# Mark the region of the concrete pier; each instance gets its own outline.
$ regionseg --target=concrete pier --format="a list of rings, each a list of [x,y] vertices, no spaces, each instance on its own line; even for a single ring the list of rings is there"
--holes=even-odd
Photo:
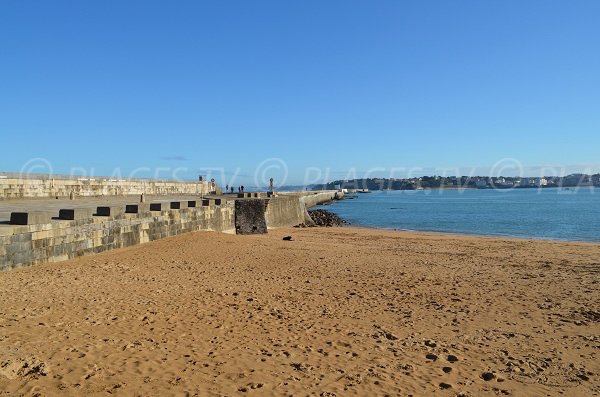
[[[332,191],[320,192],[280,193],[267,199],[266,194],[247,193],[248,196],[239,198],[234,195],[212,195],[208,198],[197,195],[148,195],[146,203],[139,203],[139,196],[89,197],[79,197],[71,202],[67,196],[61,199],[45,198],[0,200],[0,270],[48,262],[54,262],[124,247],[192,231],[219,231],[229,233],[264,233],[269,228],[291,226],[309,221],[307,208],[334,199],[337,193]],[[237,201],[249,203],[235,205]]]

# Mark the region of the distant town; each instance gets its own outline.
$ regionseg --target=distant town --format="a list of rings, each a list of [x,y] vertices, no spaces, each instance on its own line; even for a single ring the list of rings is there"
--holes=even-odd
[[[581,187],[600,187],[600,174],[589,175],[585,174],[573,174],[562,177],[554,176],[536,177],[506,177],[468,176],[426,176],[400,179],[392,178],[373,178],[342,180],[338,180],[321,185],[312,185],[313,189],[357,189],[380,190],[410,190],[433,189],[461,189],[465,188],[484,189],[541,188],[553,188],[560,187],[564,188]]]

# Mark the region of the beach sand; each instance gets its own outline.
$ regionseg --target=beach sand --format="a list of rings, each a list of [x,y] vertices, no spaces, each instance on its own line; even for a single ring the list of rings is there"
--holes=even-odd
[[[0,273],[0,395],[97,395],[150,396],[187,395],[448,396],[600,396],[600,245],[411,233],[353,228],[289,229],[271,230],[268,235],[240,236],[207,232],[192,233],[102,254],[54,264],[46,264]],[[284,235],[293,235],[293,241],[282,241]]]

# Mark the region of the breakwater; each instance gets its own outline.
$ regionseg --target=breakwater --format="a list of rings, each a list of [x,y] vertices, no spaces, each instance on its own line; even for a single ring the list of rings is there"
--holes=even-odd
[[[338,193],[333,191],[280,194],[268,197],[263,193],[250,193],[238,195],[178,196],[159,196],[149,197],[149,202],[140,203],[138,196],[122,197],[118,200],[108,198],[98,206],[97,199],[61,200],[60,210],[52,200],[31,200],[34,210],[18,212],[25,215],[18,219],[28,224],[16,225],[4,220],[0,226],[0,270],[48,262],[55,262],[125,247],[193,231],[214,231],[243,234],[264,232],[268,228],[292,226],[309,221],[307,208],[335,199]],[[46,203],[54,205],[54,214],[38,210]],[[2,206],[10,206],[11,200],[3,201]]]

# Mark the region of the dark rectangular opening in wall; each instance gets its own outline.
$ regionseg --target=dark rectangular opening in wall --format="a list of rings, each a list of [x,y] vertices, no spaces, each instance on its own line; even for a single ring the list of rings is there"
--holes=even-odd
[[[162,209],[162,203],[151,203],[150,206],[150,211],[161,211]]]
[[[210,206],[210,200],[208,199],[203,199],[202,202],[202,206]]]
[[[96,212],[96,216],[111,216],[111,209],[110,207],[102,206],[98,206]]]
[[[139,207],[136,203],[136,205],[126,205],[126,213],[138,213],[139,211]]]
[[[64,220],[74,220],[75,218],[75,210],[73,209],[60,209],[59,212],[59,219]]]
[[[17,225],[27,225],[28,223],[28,213],[24,212],[12,212],[10,218],[10,224]]]
[[[197,207],[196,206],[196,201],[194,200],[190,200],[192,201],[188,201],[188,207],[193,208]]]
[[[181,202],[171,202],[170,204],[170,208],[173,209],[181,209]]]

